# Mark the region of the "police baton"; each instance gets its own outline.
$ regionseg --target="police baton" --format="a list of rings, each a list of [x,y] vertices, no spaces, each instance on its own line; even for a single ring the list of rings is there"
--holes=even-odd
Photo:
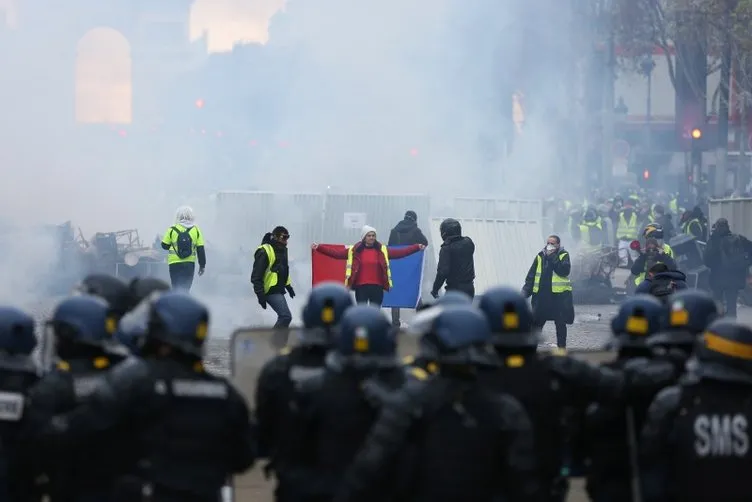
[[[638,446],[636,428],[633,407],[626,407],[626,422],[627,426],[629,458],[630,463],[631,477],[630,481],[632,493],[632,502],[642,502],[641,485],[638,457]]]

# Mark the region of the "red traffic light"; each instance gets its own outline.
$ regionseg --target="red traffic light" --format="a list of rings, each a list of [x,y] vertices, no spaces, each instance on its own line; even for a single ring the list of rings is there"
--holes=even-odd
[[[650,173],[648,169],[645,169],[642,175],[644,180],[648,180],[650,177]]]
[[[205,103],[203,99],[197,99],[195,102],[195,104],[196,108],[200,109],[204,107]]]

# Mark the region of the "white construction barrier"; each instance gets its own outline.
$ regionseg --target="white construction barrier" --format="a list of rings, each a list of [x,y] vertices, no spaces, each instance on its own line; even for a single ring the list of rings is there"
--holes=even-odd
[[[718,218],[727,218],[732,232],[743,235],[748,238],[752,238],[752,198],[735,198],[733,199],[717,199],[709,201],[709,210],[708,219],[711,226]]]
[[[541,250],[544,244],[540,219],[534,220],[515,220],[470,218],[456,218],[462,226],[462,234],[471,238],[475,244],[475,294],[481,294],[491,287],[503,285],[521,289],[528,270],[537,252]],[[434,255],[437,260],[443,241],[440,234],[440,225],[444,218],[432,218],[430,239]],[[431,271],[430,276],[434,277],[435,271]]]

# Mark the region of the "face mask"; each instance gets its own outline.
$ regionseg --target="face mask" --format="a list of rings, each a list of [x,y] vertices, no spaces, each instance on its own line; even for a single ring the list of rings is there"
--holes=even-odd
[[[545,251],[551,252],[555,250],[556,248],[556,246],[551,244],[547,244],[545,249],[547,250]]]

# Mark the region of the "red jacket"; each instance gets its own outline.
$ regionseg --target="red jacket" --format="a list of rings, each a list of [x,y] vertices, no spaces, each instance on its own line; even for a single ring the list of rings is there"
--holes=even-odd
[[[346,260],[348,256],[349,247],[334,245],[327,245],[321,244],[315,250],[334,259]],[[364,247],[363,242],[357,242],[354,246],[352,269],[351,275],[348,281],[347,286],[351,288],[359,285],[358,278],[360,267],[359,253]],[[398,249],[387,247],[389,258],[391,260],[403,258],[420,251],[420,244],[417,244]],[[390,290],[387,272],[387,265],[381,249],[382,244],[377,241],[373,247],[379,252],[381,273],[381,286],[386,291]]]

